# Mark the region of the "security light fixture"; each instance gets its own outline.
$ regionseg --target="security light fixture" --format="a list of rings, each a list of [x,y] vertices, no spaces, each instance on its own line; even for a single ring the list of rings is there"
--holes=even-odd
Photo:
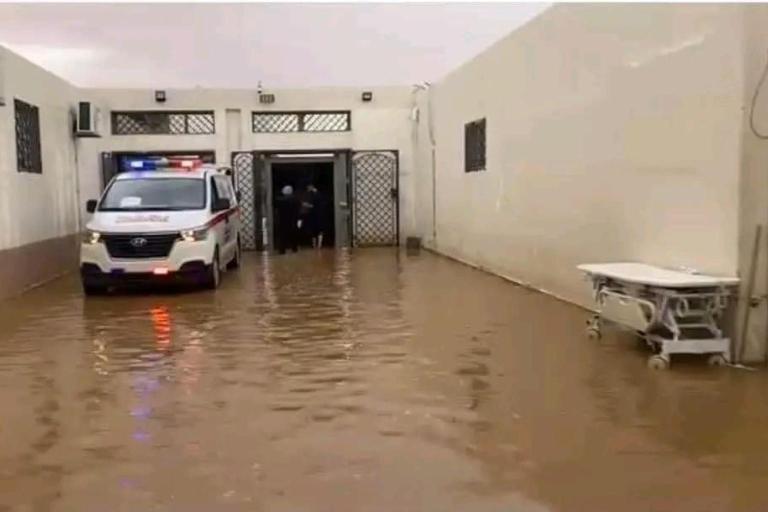
[[[271,155],[275,158],[282,159],[304,159],[327,158],[333,158],[335,153],[279,153]]]
[[[373,93],[370,91],[365,91],[362,93],[362,97],[361,97],[363,102],[368,102],[372,101],[373,97]]]
[[[155,93],[155,101],[159,103],[164,103],[166,100],[166,92],[163,90],[156,90]]]

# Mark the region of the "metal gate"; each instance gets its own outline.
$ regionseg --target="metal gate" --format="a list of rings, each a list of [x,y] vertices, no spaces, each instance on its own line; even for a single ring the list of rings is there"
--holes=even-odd
[[[240,194],[240,199],[239,203],[241,224],[241,238],[242,248],[246,250],[264,250],[263,235],[263,200],[264,188],[262,167],[253,152],[233,152],[232,157],[232,167],[234,172],[236,187]]]
[[[353,233],[353,243],[355,247],[390,245],[398,245],[399,239],[398,174],[398,151],[364,151],[353,153],[352,163]]]

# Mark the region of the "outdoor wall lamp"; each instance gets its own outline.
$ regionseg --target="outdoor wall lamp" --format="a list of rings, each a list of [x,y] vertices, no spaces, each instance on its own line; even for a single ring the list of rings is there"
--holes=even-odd
[[[163,90],[156,90],[155,93],[155,101],[159,103],[164,103],[166,100],[166,92]]]
[[[372,101],[373,95],[374,94],[370,91],[364,91],[362,94],[361,98],[363,102],[368,102]]]

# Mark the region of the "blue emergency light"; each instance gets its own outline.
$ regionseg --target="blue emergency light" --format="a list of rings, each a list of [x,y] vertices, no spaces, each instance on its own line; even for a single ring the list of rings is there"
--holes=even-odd
[[[155,170],[157,167],[156,162],[149,160],[133,160],[129,162],[129,166],[131,170]]]
[[[165,157],[142,157],[126,158],[123,162],[123,171],[151,171],[163,169],[172,170],[191,170],[197,168],[203,164],[202,160],[196,155],[189,156]]]
[[[167,167],[167,160],[163,157],[138,157],[136,158],[128,158],[123,162],[124,171],[151,171]]]

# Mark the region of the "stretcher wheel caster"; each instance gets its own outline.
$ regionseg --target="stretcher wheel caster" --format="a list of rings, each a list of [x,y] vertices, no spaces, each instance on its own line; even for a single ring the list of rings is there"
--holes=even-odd
[[[600,318],[598,315],[594,315],[586,322],[587,326],[586,331],[587,336],[591,339],[601,339],[601,329]]]
[[[650,369],[657,370],[665,370],[669,368],[670,362],[669,357],[662,355],[652,355],[648,360],[647,364]]]
[[[707,359],[707,363],[709,366],[718,367],[726,366],[728,363],[728,361],[724,355],[720,354],[713,354]]]

